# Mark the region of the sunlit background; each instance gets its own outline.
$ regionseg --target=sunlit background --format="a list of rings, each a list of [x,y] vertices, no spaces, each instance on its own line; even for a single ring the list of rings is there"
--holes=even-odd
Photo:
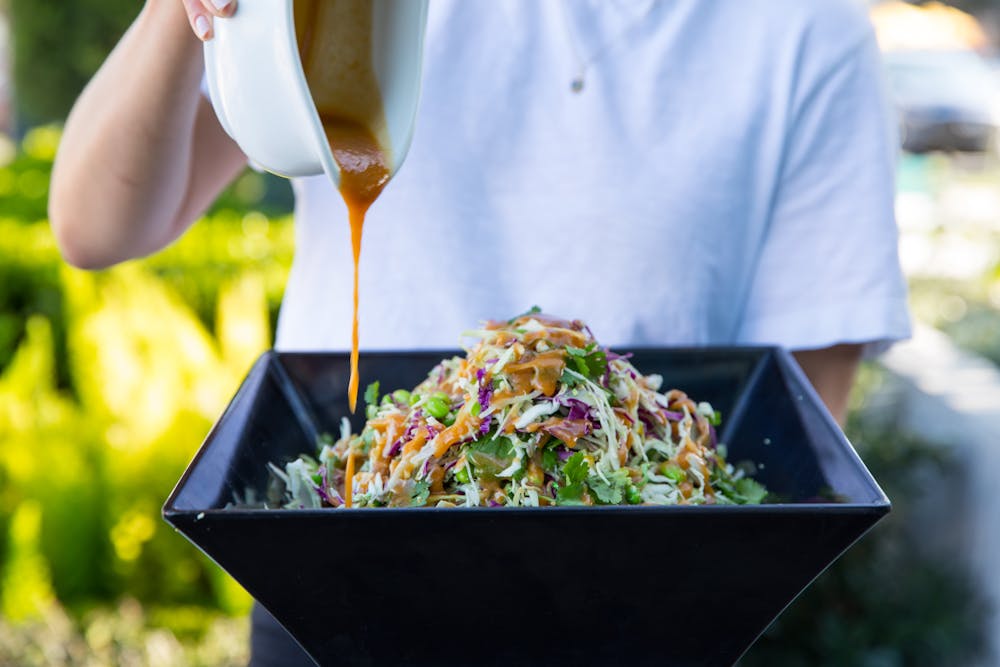
[[[78,272],[61,262],[46,220],[47,184],[63,118],[77,93],[139,9],[140,0],[0,0],[0,414],[0,665],[239,665],[247,660],[248,595],[159,519],[159,507],[257,354],[268,346],[293,250],[289,189],[283,181],[251,172],[244,174],[182,240],[161,254],[100,273]],[[886,81],[898,112],[901,141],[897,206],[902,260],[911,285],[918,335],[880,362],[866,365],[854,398],[848,434],[894,502],[894,512],[791,607],[742,662],[748,666],[951,666],[1000,664],[1000,624],[991,610],[1000,603],[1000,512],[993,479],[1000,471],[1000,200],[1000,0],[967,0],[955,8],[936,3],[872,2],[872,14],[885,55]]]

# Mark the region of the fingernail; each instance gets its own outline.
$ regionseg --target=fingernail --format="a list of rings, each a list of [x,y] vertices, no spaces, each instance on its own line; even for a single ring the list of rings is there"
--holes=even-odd
[[[211,29],[211,25],[206,17],[202,15],[198,15],[195,19],[194,23],[195,31],[198,37],[203,40],[207,38]]]
[[[231,0],[212,0],[212,3],[218,11],[224,10],[231,2]]]

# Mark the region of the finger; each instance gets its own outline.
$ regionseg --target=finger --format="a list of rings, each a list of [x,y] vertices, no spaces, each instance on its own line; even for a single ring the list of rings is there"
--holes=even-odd
[[[189,23],[193,31],[198,38],[203,41],[207,41],[213,37],[213,15],[206,8],[202,0],[181,0],[188,17]]]
[[[205,9],[217,17],[223,18],[231,16],[235,10],[236,6],[236,0],[201,0]]]

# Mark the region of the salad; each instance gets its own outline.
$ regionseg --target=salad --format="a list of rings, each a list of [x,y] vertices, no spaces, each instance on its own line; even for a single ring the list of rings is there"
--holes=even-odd
[[[620,355],[600,346],[584,323],[548,316],[535,309],[508,321],[489,321],[462,336],[476,342],[465,347],[465,356],[443,360],[412,390],[401,389],[381,395],[377,381],[366,389],[367,421],[359,434],[353,434],[344,418],[339,439],[323,436],[316,457],[304,455],[281,468],[270,463],[282,508],[299,508],[605,505],[630,504],[743,504],[763,502],[768,492],[743,469],[726,462],[726,447],[717,442],[716,431],[721,416],[706,402],[697,402],[678,389],[662,390],[662,377],[642,374],[629,362],[630,354]]]

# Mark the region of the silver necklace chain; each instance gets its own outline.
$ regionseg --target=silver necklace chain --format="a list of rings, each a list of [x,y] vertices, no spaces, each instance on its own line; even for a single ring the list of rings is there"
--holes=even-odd
[[[633,29],[650,15],[656,4],[656,0],[652,0],[649,5],[641,15],[626,22],[619,32],[603,43],[588,57],[582,57],[572,18],[569,13],[567,0],[560,0],[560,7],[563,20],[573,54],[576,66],[576,71],[570,82],[570,90],[574,93],[581,93],[585,87],[587,71],[592,66],[596,64],[617,46]]]

